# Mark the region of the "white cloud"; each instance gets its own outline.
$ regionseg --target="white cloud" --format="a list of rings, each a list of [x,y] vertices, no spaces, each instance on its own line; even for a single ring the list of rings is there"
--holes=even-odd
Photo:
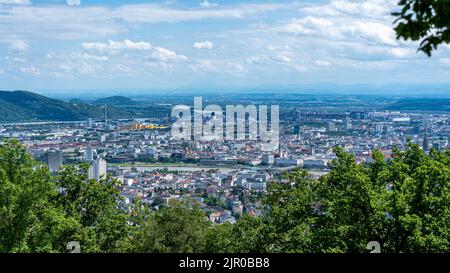
[[[215,8],[213,9],[175,9],[162,6],[149,4],[129,5],[122,6],[112,11],[106,11],[109,15],[108,18],[113,17],[120,18],[124,21],[138,23],[171,22],[194,21],[213,19],[243,19],[264,13],[279,10],[285,8],[285,6],[281,4],[274,4],[266,3],[264,4],[246,4]]]
[[[269,66],[278,65],[283,65],[281,66],[289,65],[294,62],[295,54],[290,51],[290,46],[280,47],[270,45],[264,48],[269,52],[253,55],[245,58],[245,63],[253,65],[271,65]]]
[[[162,61],[162,62],[173,61],[185,61],[188,59],[187,57],[183,55],[179,55],[174,52],[164,48],[160,47],[154,47],[153,49],[152,56],[155,60]]]
[[[365,69],[384,70],[398,64],[395,60],[400,59],[404,60],[403,65],[412,57],[416,57],[416,45],[410,42],[397,41],[392,25],[394,18],[390,15],[396,8],[398,0],[332,0],[327,4],[311,4],[305,5],[299,9],[299,14],[289,22],[278,28],[279,33],[295,34],[289,38],[297,52],[305,53],[301,57],[297,55],[296,60],[305,60],[313,66],[324,66],[349,67],[349,63],[362,68],[365,61],[368,65]]]
[[[72,71],[73,67],[72,69],[72,66],[65,64],[63,64],[59,66],[60,69],[67,73],[68,72]]]
[[[367,16],[371,17],[375,16],[376,17],[382,17],[390,14],[391,11],[397,6],[398,0],[367,0],[359,1],[337,0],[333,0],[330,5],[340,12],[345,13],[367,17]]]
[[[327,19],[323,18],[308,16],[310,17],[307,17],[303,20],[302,21],[307,24],[309,24],[315,27],[315,28],[319,28],[321,29],[331,27],[334,25],[333,22]]]
[[[70,76],[70,77],[78,75],[95,77],[100,76],[106,74],[108,74],[107,67],[104,66],[98,63],[94,63],[90,62],[73,60],[61,65],[58,67],[60,71],[56,72],[57,73],[63,74],[66,76]]]
[[[326,67],[331,66],[331,63],[327,61],[323,60],[317,60],[313,63],[317,66]]]
[[[359,36],[363,38],[373,39],[376,43],[377,42],[389,45],[397,45],[397,40],[396,40],[394,31],[391,26],[386,25],[381,23],[375,22],[356,21],[352,23],[349,27],[342,28],[342,31],[350,34],[353,36]]]
[[[70,56],[70,58],[77,59],[89,60],[100,61],[107,61],[110,59],[106,56],[103,56],[93,55],[85,53],[72,53]]]
[[[1,66],[10,73],[12,65],[25,72],[60,78],[101,78],[108,77],[116,80],[125,75],[130,75],[142,82],[150,79],[167,84],[201,83],[203,75],[205,82],[220,78],[226,83],[239,84],[241,80],[233,81],[234,77],[245,77],[246,83],[293,83],[303,81],[351,81],[355,79],[374,81],[378,71],[390,71],[394,80],[401,71],[406,74],[406,69],[422,60],[415,52],[418,45],[396,40],[392,29],[391,0],[341,0],[317,1],[284,1],[280,4],[215,4],[216,0],[203,1],[199,0],[193,3],[201,5],[187,7],[175,1],[167,1],[163,4],[111,5],[90,5],[77,8],[54,4],[29,6],[9,5],[0,5],[0,42],[7,45],[16,40],[25,42],[9,48],[25,51],[30,47],[26,41],[30,41],[32,54],[16,54],[4,52],[12,57]],[[449,52],[443,45],[438,56],[425,63],[437,65],[435,70],[447,68]],[[200,55],[197,49],[221,49],[208,51],[205,57]],[[26,57],[27,63],[12,60],[14,56]],[[201,20],[205,27],[195,28],[200,22],[187,22]],[[73,44],[78,44],[80,48],[74,52]],[[64,39],[72,40],[69,42],[59,42]],[[193,39],[186,45],[186,39]]]
[[[278,52],[270,58],[278,62],[281,62],[288,63],[292,61],[292,56],[291,52],[285,51],[280,51],[282,52]]]
[[[21,67],[20,70],[22,73],[29,74],[31,74],[37,76],[41,75],[41,71],[40,69],[33,66],[28,66],[30,67]]]
[[[68,0],[66,1],[67,5],[72,6],[80,6],[81,4],[81,0]]]
[[[28,50],[29,48],[29,44],[27,42],[20,40],[13,40],[15,41],[11,41],[10,44],[9,48],[12,50],[23,52]]]
[[[116,69],[121,72],[126,73],[130,73],[132,72],[131,68],[127,66],[122,64],[119,64],[115,66]]]
[[[388,54],[389,54],[394,57],[401,58],[407,57],[416,54],[415,50],[414,50],[407,48],[393,47],[387,49]]]
[[[74,60],[95,61],[108,61],[110,57],[101,55],[90,54],[83,52],[84,53],[76,52],[68,54],[58,54],[53,51],[48,51],[46,54],[45,58],[51,60],[57,59],[60,60],[67,60],[71,59]]]
[[[443,49],[450,50],[450,44],[443,44],[439,46],[443,48]]]
[[[441,64],[448,65],[450,64],[450,58],[440,58],[439,61]]]
[[[149,43],[145,42],[134,42],[127,39],[123,41],[114,41],[110,40],[106,43],[90,42],[82,43],[83,48],[88,50],[109,51],[133,50],[151,50],[153,46]]]
[[[59,79],[68,77],[69,75],[59,72],[53,72],[55,71],[48,73],[48,75],[52,77],[57,78]]]
[[[68,6],[56,5],[28,5],[0,6],[0,37],[11,37],[18,34],[41,38],[50,37],[56,39],[76,39],[80,37],[90,37],[94,35],[106,37],[119,33],[125,32],[129,29],[123,27],[123,23],[149,23],[195,21],[214,19],[248,19],[266,13],[286,8],[286,5],[269,3],[255,4],[245,4],[221,6],[213,9],[195,8],[176,8],[169,5],[149,4],[131,4],[119,6],[86,6],[81,9],[74,9]]]
[[[397,45],[395,34],[391,26],[378,22],[357,20],[350,18],[344,21],[341,19],[334,22],[332,20],[319,17],[308,16],[301,19],[294,19],[288,24],[283,27],[281,31],[302,35],[318,36],[329,39],[338,39],[359,38],[373,40],[374,42],[381,43],[388,45]]]
[[[94,50],[98,51],[112,54],[117,53],[124,50],[137,51],[148,51],[152,53],[148,57],[148,59],[153,60],[164,62],[173,61],[185,61],[188,59],[186,56],[177,54],[174,52],[168,49],[151,45],[150,43],[141,41],[142,42],[134,42],[129,40],[119,41],[113,41],[111,40],[107,43],[97,43],[99,42],[91,43],[82,43],[82,47],[87,50]]]
[[[56,57],[56,54],[52,51],[48,51],[46,55],[47,60],[48,59],[52,59]]]
[[[141,27],[145,24],[160,23],[168,22],[173,23],[208,20],[248,20],[262,16],[270,12],[286,9],[286,5],[273,3],[247,4],[233,4],[214,8],[190,7],[182,8],[172,3],[157,4],[145,3],[144,4],[106,5],[90,5],[76,8],[66,5],[49,4],[43,5],[39,4],[33,5],[0,5],[0,42],[8,42],[15,39],[32,40],[67,40],[74,41],[100,39],[117,39],[118,35],[133,32],[134,26]]]
[[[190,65],[191,69],[196,72],[202,72],[220,74],[224,73],[230,75],[238,77],[242,76],[246,69],[239,63],[234,61],[230,61],[217,59],[200,59],[202,60],[197,60],[194,64]]]
[[[193,44],[193,48],[200,49],[212,49],[214,46],[212,42],[208,41],[203,41],[205,42],[196,42]]]
[[[206,8],[217,7],[220,6],[216,3],[210,2],[207,0],[203,0],[200,4],[200,6]]]
[[[264,55],[260,55],[262,56],[255,56],[247,57],[246,59],[246,63],[248,64],[265,65],[269,65],[271,62],[270,58]]]
[[[14,62],[21,63],[25,63],[28,61],[26,59],[18,57],[14,57],[13,60]]]
[[[398,67],[399,63],[397,61],[385,60],[376,60],[372,61],[366,60],[341,59],[337,59],[333,62],[337,65],[343,68],[347,68],[352,69],[370,71],[384,71],[391,70],[397,67]]]
[[[86,63],[80,63],[82,64],[78,64],[76,68],[77,68],[79,74],[82,75],[87,75],[96,76],[97,71],[100,71],[101,66],[97,66],[92,64]]]
[[[4,59],[4,63],[12,64],[21,63],[26,63],[29,61],[26,59],[21,57],[13,56],[7,56],[2,59]]]
[[[386,16],[389,16],[392,11],[397,5],[398,0],[331,0],[330,3],[322,5],[311,5],[301,8],[299,12],[310,14],[321,14],[325,16],[356,16],[364,18],[382,18]]]
[[[0,0],[0,4],[6,4],[23,5],[27,5],[31,4],[31,1],[29,0]]]
[[[358,41],[364,43],[372,43],[378,45],[396,46],[399,44],[396,38],[392,25],[393,18],[390,13],[394,11],[397,4],[397,0],[363,0],[359,1],[347,0],[332,0],[327,4],[313,4],[300,8],[300,17],[293,19],[281,29],[282,31],[299,35],[306,36],[319,37],[323,39],[332,40]],[[399,55],[403,54],[395,50],[394,54]]]

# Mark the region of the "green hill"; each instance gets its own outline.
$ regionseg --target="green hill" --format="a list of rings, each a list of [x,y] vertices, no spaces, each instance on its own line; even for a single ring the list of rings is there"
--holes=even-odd
[[[26,91],[0,91],[0,122],[13,122],[36,121],[69,121],[82,120],[90,117],[93,118],[103,118],[103,107],[101,106],[82,103],[72,103],[50,98],[34,93]],[[108,106],[108,118],[128,118],[134,115],[130,112],[120,108],[116,108],[112,106]]]
[[[386,108],[389,110],[401,110],[406,111],[404,110],[417,111],[443,111],[450,112],[450,99],[440,98],[406,98],[408,99],[403,99],[393,103]]]
[[[112,97],[102,98],[97,100],[92,103],[98,105],[103,105],[105,104],[109,105],[118,106],[133,105],[137,103],[136,102],[129,98],[122,96],[110,96]]]

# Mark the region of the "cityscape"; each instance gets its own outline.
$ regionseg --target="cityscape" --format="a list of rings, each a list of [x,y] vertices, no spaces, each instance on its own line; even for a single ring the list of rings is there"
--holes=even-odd
[[[243,214],[262,215],[264,208],[259,197],[268,191],[267,182],[286,183],[283,173],[296,168],[304,168],[317,178],[329,172],[329,162],[336,158],[332,147],[339,146],[354,155],[357,163],[371,163],[372,151],[376,149],[382,152],[387,159],[391,157],[394,147],[404,151],[409,140],[419,145],[423,151],[428,152],[432,149],[445,152],[449,147],[450,124],[449,113],[441,113],[413,111],[369,110],[363,105],[349,110],[331,105],[308,107],[313,101],[305,101],[281,109],[280,143],[277,150],[269,152],[262,151],[260,142],[246,139],[239,141],[226,141],[178,140],[171,135],[171,125],[175,119],[169,116],[158,118],[120,119],[108,119],[108,105],[103,105],[103,116],[80,121],[4,124],[0,125],[0,135],[4,138],[17,138],[34,157],[48,164],[50,171],[56,172],[66,164],[89,163],[89,178],[98,180],[109,175],[121,181],[121,193],[125,198],[124,202],[130,203],[137,198],[156,209],[162,204],[168,204],[171,199],[182,200],[189,197],[198,201],[212,223],[234,222]],[[234,100],[242,102],[247,100],[237,94]],[[184,97],[179,97],[180,103],[184,101]],[[301,94],[292,96],[301,98]]]
[[[230,271],[261,272],[311,265],[317,271],[323,266],[386,270],[388,263],[371,259],[385,259],[405,266],[421,263],[422,254],[448,262],[450,243],[450,0],[149,0],[0,0],[0,262],[12,262],[15,268],[27,265],[85,270],[87,258],[107,271],[106,265],[125,272],[141,264],[147,272],[157,266],[176,272]],[[54,266],[54,259],[62,262],[64,267]],[[358,267],[354,261],[361,260],[365,267]],[[425,265],[439,265],[435,259]]]

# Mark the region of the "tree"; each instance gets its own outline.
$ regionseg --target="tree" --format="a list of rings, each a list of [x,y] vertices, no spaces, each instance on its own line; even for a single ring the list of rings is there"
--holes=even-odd
[[[58,193],[56,185],[46,166],[33,160],[24,147],[15,140],[9,140],[0,145],[0,252],[46,252],[63,251],[71,236],[79,226],[75,219],[66,217],[63,211],[54,206],[51,201]]]
[[[386,216],[385,199],[388,193],[384,184],[378,181],[378,175],[383,169],[383,160],[378,152],[374,153],[374,162],[370,166],[355,163],[355,157],[337,146],[334,150],[337,158],[330,163],[331,172],[319,179],[319,184],[317,188],[318,216],[315,222],[314,237],[321,251],[328,252],[366,252],[366,246],[369,241],[380,241],[381,233]]]
[[[310,252],[314,247],[312,228],[315,217],[314,209],[312,209],[314,195],[314,191],[317,186],[315,181],[311,179],[307,171],[299,169],[286,173],[286,177],[290,183],[271,183],[269,187],[269,193],[264,199],[264,203],[271,208],[265,222],[266,226],[265,229],[266,235],[264,236],[267,240],[266,247],[267,251],[274,252]]]
[[[402,38],[406,40],[410,39],[414,41],[421,40],[418,51],[422,51],[429,56],[431,56],[433,50],[436,50],[441,43],[450,43],[450,2],[446,0],[400,0],[398,4],[401,8],[401,11],[392,14],[397,17],[394,23],[396,24],[395,29],[398,38]]]
[[[117,246],[128,234],[127,215],[125,211],[120,208],[121,202],[117,181],[109,177],[99,180],[87,179],[87,166],[76,167],[72,166],[67,166],[60,171],[58,175],[53,177],[45,165],[33,160],[24,147],[17,140],[9,140],[0,146],[0,252],[64,252],[69,241],[79,241],[83,252],[106,252],[119,251]]]
[[[195,201],[181,201],[171,200],[168,206],[161,208],[157,211],[151,211],[147,208],[137,208],[134,223],[135,228],[125,244],[125,251],[129,252],[150,253],[197,253],[205,251],[206,241],[206,237],[210,224],[204,213]]]
[[[366,246],[369,241],[377,241],[381,244],[383,252],[407,252],[411,253],[424,252],[440,253],[450,251],[450,232],[447,227],[450,220],[450,175],[449,152],[439,152],[434,150],[427,156],[416,144],[409,143],[407,151],[401,152],[394,149],[393,158],[387,162],[379,151],[373,151],[373,162],[365,164],[357,164],[353,155],[345,152],[342,148],[336,147],[335,151],[337,158],[330,163],[331,171],[317,181],[310,180],[304,171],[298,170],[288,174],[290,184],[272,186],[265,202],[272,207],[266,221],[268,242],[267,248],[271,251],[282,252],[367,252]]]
[[[252,217],[246,214],[234,224],[226,223],[214,225],[209,231],[207,237],[207,241],[206,252],[213,253],[260,253],[267,252],[265,246],[265,239],[264,237],[266,233],[264,230],[266,226],[264,225],[262,217]]]
[[[388,208],[391,218],[387,227],[388,231],[385,235],[384,247],[386,251],[397,252],[448,252],[450,248],[450,232],[447,227],[450,220],[450,210],[448,206],[450,202],[450,169],[448,152],[443,153],[433,150],[428,157],[418,146],[410,143],[409,149],[403,152],[399,152],[389,165],[389,169],[379,178],[386,182],[390,182],[393,186]]]
[[[121,207],[122,203],[118,181],[108,176],[98,180],[88,178],[88,165],[82,165],[78,168],[71,166],[66,166],[61,170],[56,179],[58,186],[62,189],[62,194],[57,195],[54,201],[55,206],[59,206],[65,212],[67,216],[72,217],[80,223],[81,227],[76,237],[82,246],[83,252],[117,252],[121,250],[117,247],[120,243],[128,234],[128,216],[125,210]]]
[[[289,183],[271,183],[268,194],[263,197],[264,216],[254,217],[245,214],[234,224],[212,225],[199,205],[192,200],[174,201],[154,212],[137,198],[130,206],[122,202],[118,182],[110,177],[97,180],[87,179],[87,166],[66,166],[55,176],[51,175],[46,166],[33,160],[22,145],[14,140],[4,142],[0,147],[0,252],[64,252],[67,242],[79,240],[83,252],[171,252],[182,253],[215,252],[253,253],[268,252],[330,253],[367,252],[367,242],[379,241],[383,252],[402,253],[429,252],[433,253],[448,252],[450,248],[450,207],[450,151],[442,152],[432,149],[429,155],[424,153],[418,145],[409,142],[406,151],[395,149],[387,160],[381,152],[373,150],[372,161],[364,164],[357,164],[353,155],[338,146],[334,150],[336,157],[330,164],[331,171],[317,180],[312,178],[307,171],[299,169],[286,173]]]

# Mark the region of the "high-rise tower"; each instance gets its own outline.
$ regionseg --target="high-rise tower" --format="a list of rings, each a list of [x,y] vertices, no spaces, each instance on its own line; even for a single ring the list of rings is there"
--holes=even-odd
[[[47,157],[47,161],[49,166],[49,170],[53,172],[55,172],[59,170],[59,169],[63,164],[63,155],[61,151],[57,150],[51,150],[53,151],[48,151],[46,155]]]
[[[104,119],[105,129],[107,126],[107,104],[105,104],[104,107]]]
[[[427,124],[425,124],[425,129],[423,141],[423,149],[426,153],[428,150],[429,146],[428,135],[428,131]]]

